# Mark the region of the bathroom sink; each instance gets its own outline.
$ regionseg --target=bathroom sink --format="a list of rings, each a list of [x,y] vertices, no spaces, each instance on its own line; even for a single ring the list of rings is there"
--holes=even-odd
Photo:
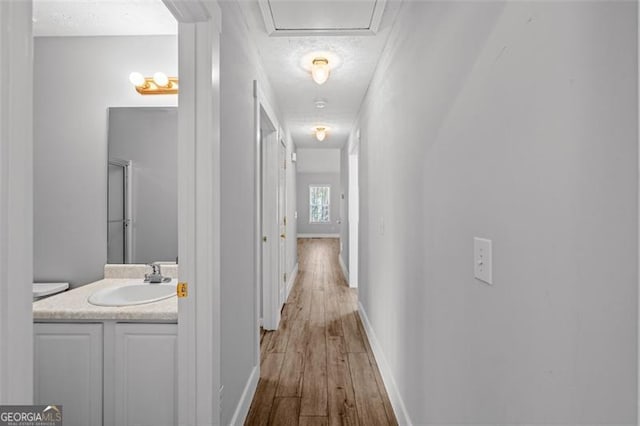
[[[89,296],[88,300],[92,305],[111,307],[137,305],[151,303],[166,299],[176,295],[176,284],[173,279],[172,282],[163,284],[151,284],[145,283],[141,285],[139,280],[134,284],[102,289],[95,292]]]

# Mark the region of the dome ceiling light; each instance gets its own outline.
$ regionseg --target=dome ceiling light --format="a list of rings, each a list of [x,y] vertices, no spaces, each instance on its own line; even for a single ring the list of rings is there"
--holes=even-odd
[[[321,142],[324,141],[327,136],[327,134],[328,128],[327,128],[323,126],[318,126],[314,128],[314,130],[316,139]]]
[[[313,80],[319,85],[324,84],[328,80],[330,73],[330,68],[328,59],[323,57],[313,58],[311,72]]]
[[[334,52],[326,50],[321,50],[305,53],[300,59],[300,67],[310,74],[314,82],[320,85],[325,83],[333,72],[341,66],[342,62],[341,58]]]

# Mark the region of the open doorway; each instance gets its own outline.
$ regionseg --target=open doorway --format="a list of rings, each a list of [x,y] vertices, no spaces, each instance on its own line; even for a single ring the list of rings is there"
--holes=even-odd
[[[278,307],[279,296],[278,285],[279,230],[278,221],[278,181],[279,175],[277,167],[278,152],[278,136],[275,124],[261,104],[259,118],[260,142],[260,169],[261,173],[260,198],[262,243],[260,269],[261,271],[260,292],[262,327],[271,331],[278,327],[280,313]]]
[[[287,151],[285,142],[281,137],[278,144],[278,201],[277,218],[279,230],[278,249],[278,306],[282,306],[286,301],[288,291],[287,262],[288,264],[286,243],[287,237],[287,193],[286,180],[287,158]]]
[[[161,1],[145,1],[136,8],[121,2],[53,2],[33,0],[33,58],[34,112],[33,116],[34,288],[47,284],[68,283],[70,290],[33,302],[34,381],[33,402],[40,405],[62,404],[65,424],[92,425],[137,423],[170,424],[178,423],[178,301],[175,293],[178,280],[178,133],[179,49],[177,20]],[[159,315],[141,316],[142,309],[153,307]],[[95,25],[86,19],[91,14],[104,25]],[[127,12],[128,21],[111,18]],[[157,16],[148,26],[144,25],[149,14]],[[67,17],[64,23],[52,17],[58,14]],[[67,366],[74,365],[71,375]]]
[[[260,220],[261,240],[260,258],[258,263],[260,272],[259,289],[260,310],[259,317],[263,330],[276,330],[280,321],[281,309],[287,296],[286,247],[286,146],[278,130],[277,122],[274,116],[268,112],[268,106],[259,103],[259,142],[260,162],[259,166],[261,181],[259,186],[260,190],[259,216]]]
[[[82,365],[67,359],[66,366],[73,365],[72,380],[83,381],[84,388],[91,403],[82,407],[75,418],[65,404],[65,424],[125,424],[123,418],[132,421],[151,408],[151,417],[144,416],[143,423],[164,424],[212,424],[219,418],[219,308],[219,277],[215,273],[219,265],[218,237],[219,233],[219,122],[212,113],[219,110],[219,83],[210,77],[218,74],[220,12],[215,2],[166,2],[171,9],[169,16],[179,19],[180,59],[180,124],[178,132],[178,176],[179,232],[180,278],[190,283],[189,296],[179,299],[177,334],[167,323],[157,324],[162,330],[146,333],[148,339],[124,323],[121,328],[88,323],[82,332],[68,340],[89,350],[73,353]],[[31,240],[33,229],[33,181],[32,92],[34,88],[32,56],[33,38],[32,18],[33,3],[29,0],[22,2],[0,2],[0,26],[4,35],[0,66],[3,106],[0,111],[2,165],[0,169],[0,217],[5,218],[0,226],[0,276],[0,300],[12,300],[11,306],[0,304],[0,355],[0,403],[27,404],[34,402],[34,341],[31,296],[33,248]],[[104,86],[118,81],[127,91],[136,92],[127,79],[137,60],[154,60],[146,45],[138,48],[128,62],[121,48],[119,56],[107,60],[104,68],[118,71],[123,64],[129,69],[110,80],[101,79],[86,70],[74,69],[71,77],[62,72],[48,76],[67,90],[55,99],[60,107],[47,113],[48,120],[66,116],[63,107],[72,102],[71,92],[78,88],[88,94],[102,90]],[[83,151],[74,156],[54,150],[50,160],[59,165],[58,171],[87,166],[89,155],[106,154],[106,149],[95,149],[92,138],[86,137]],[[137,357],[131,352],[107,358],[103,350],[120,336],[129,340],[129,350],[139,351],[154,345],[159,350],[150,357]],[[149,365],[157,374],[159,359],[172,360],[174,374],[159,374],[134,381],[141,359],[154,359]],[[91,195],[103,199],[103,206],[85,214],[105,213],[97,228],[107,235],[106,204],[107,156],[97,170],[105,184],[105,190]],[[97,123],[105,123],[107,113],[104,107],[101,118],[94,121],[76,117],[75,127],[65,135],[72,136]],[[175,387],[166,396],[171,404],[164,405],[152,391],[159,378]],[[43,368],[51,360],[63,358],[64,342],[60,341],[44,359]],[[49,368],[39,379],[49,379],[60,372]],[[125,387],[136,383],[150,388],[148,393],[139,387],[135,392]],[[109,369],[125,365],[124,374],[108,374]],[[51,73],[67,62],[59,55]],[[62,325],[58,322],[49,328],[50,335],[63,335],[53,329]],[[114,90],[107,90],[109,102],[116,102]],[[100,250],[106,262],[106,239]],[[159,0],[155,5],[166,12],[167,7]],[[139,401],[128,401],[124,395],[135,396]],[[81,25],[67,25],[71,29],[88,28]],[[74,80],[65,85],[60,82],[68,77]],[[68,209],[81,210],[75,202]],[[126,7],[123,2],[104,2]],[[65,50],[68,55],[75,53],[73,47]],[[96,7],[95,2],[83,4],[90,8]],[[74,17],[66,13],[65,24]],[[106,410],[107,405],[115,406],[115,410]],[[208,261],[196,264],[196,258]],[[74,229],[73,238],[81,233]],[[104,389],[116,390],[114,402],[114,394]],[[90,363],[90,371],[82,368]],[[106,130],[97,137],[106,137]]]

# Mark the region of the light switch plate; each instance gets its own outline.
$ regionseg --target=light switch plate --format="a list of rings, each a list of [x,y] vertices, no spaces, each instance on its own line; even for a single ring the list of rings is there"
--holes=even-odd
[[[489,284],[493,284],[492,277],[492,241],[487,239],[475,237],[474,240],[474,274],[475,278],[480,280]]]

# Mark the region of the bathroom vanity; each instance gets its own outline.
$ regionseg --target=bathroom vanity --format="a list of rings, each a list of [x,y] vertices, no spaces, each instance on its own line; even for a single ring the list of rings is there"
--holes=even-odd
[[[177,298],[171,297],[157,302],[128,306],[108,307],[91,305],[87,299],[96,292],[106,288],[130,285],[131,278],[108,278],[34,303],[34,387],[36,404],[63,404],[65,425],[77,426],[177,425]]]

